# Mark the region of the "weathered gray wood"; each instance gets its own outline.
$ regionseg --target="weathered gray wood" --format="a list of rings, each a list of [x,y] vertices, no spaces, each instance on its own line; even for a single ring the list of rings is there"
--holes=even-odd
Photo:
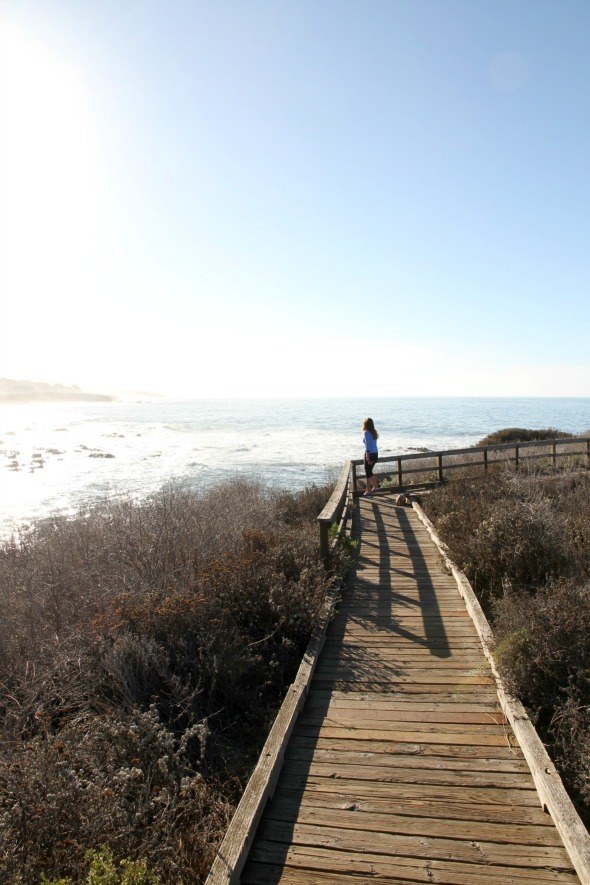
[[[419,835],[407,835],[383,832],[370,832],[371,850],[393,857],[400,856],[424,858],[426,848],[428,858],[470,862],[475,865],[498,864],[506,863],[507,847],[501,843],[478,840],[463,840],[440,837],[423,838]],[[261,839],[295,845],[331,847],[352,852],[367,850],[368,834],[338,826],[315,826],[311,824],[291,824],[265,819],[261,827]],[[569,865],[562,846],[536,846],[510,844],[509,849],[511,862],[516,866],[529,867],[534,866],[565,870]]]
[[[405,461],[431,460],[436,461],[437,455],[448,456],[455,456],[463,454],[476,454],[486,452],[500,452],[512,450],[518,445],[520,449],[541,447],[550,448],[554,443],[556,447],[566,447],[579,448],[578,452],[572,451],[565,454],[580,454],[586,451],[586,446],[590,444],[590,437],[575,437],[573,438],[563,438],[552,440],[534,440],[516,443],[506,443],[481,447],[472,447],[438,451],[412,453],[412,454],[385,456],[379,458],[379,463],[397,462],[398,460]],[[354,465],[363,465],[363,459],[353,459]],[[547,455],[542,457],[551,457]]]
[[[457,582],[458,587],[481,639],[484,652],[488,660],[497,685],[498,695],[503,711],[510,723],[530,768],[541,802],[551,815],[581,881],[585,885],[590,884],[590,835],[577,813],[547,752],[521,703],[509,693],[495,665],[493,654],[493,632],[467,577],[458,568],[449,556],[448,551],[423,509],[415,501],[413,507],[419,518],[425,526]]]
[[[349,885],[353,883],[381,882],[402,885],[410,883],[452,883],[456,885],[493,885],[548,885],[552,883],[571,883],[572,877],[570,872],[537,867],[530,869],[508,865],[487,864],[483,867],[470,863],[429,858],[427,863],[421,858],[399,856],[386,858],[374,852],[372,844],[365,846],[358,852],[343,852],[335,848],[329,848],[292,845],[287,848],[279,842],[264,842],[254,850],[252,861],[246,869],[244,882],[248,885],[262,885],[276,882],[304,885]]]
[[[485,471],[488,466],[500,464],[504,466],[508,463],[538,460],[553,460],[555,465],[555,459],[570,457],[577,454],[582,455],[583,451],[573,453],[567,452],[556,452],[554,459],[551,453],[523,455],[519,450],[518,457],[499,458],[495,459],[487,457],[487,452],[484,451],[484,461],[467,461],[444,464],[444,471],[471,468],[481,468],[482,463]],[[433,453],[430,457],[434,464],[423,467],[404,468],[404,475],[413,475],[425,473],[435,474],[439,477],[439,470],[437,458],[437,453]],[[380,472],[381,477],[393,476],[393,472],[385,470]],[[480,450],[473,449],[469,452],[477,454]],[[523,448],[514,446],[514,449]],[[441,482],[440,477],[436,482]]]
[[[328,502],[317,518],[320,535],[320,552],[325,566],[329,569],[331,548],[329,535],[331,527],[334,523],[338,523],[337,538],[344,530],[348,516],[348,500],[352,501],[351,485],[355,481],[353,477],[353,469],[350,461],[345,461],[338,480]]]
[[[329,499],[326,505],[318,517],[318,522],[332,524],[338,517],[343,507],[349,479],[350,469],[350,461],[346,461],[343,466],[339,478]]]

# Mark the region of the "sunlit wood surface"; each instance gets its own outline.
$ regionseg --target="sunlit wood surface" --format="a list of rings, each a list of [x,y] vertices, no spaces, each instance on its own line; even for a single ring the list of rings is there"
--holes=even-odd
[[[447,575],[431,539],[411,509],[396,506],[390,495],[361,498],[354,531],[360,539],[358,564],[331,625],[304,710],[290,741],[277,790],[264,815],[241,880],[252,885],[267,883],[416,882],[496,885],[579,882],[550,817],[542,811],[529,770],[499,706],[491,673],[453,578]]]

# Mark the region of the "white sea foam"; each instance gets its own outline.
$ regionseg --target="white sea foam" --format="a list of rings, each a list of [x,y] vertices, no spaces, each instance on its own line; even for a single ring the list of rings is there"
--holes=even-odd
[[[253,475],[279,486],[298,487],[322,481],[348,458],[362,456],[360,425],[367,413],[373,417],[380,432],[381,455],[473,445],[490,431],[509,426],[539,427],[554,426],[573,432],[585,432],[590,426],[590,399],[404,399],[267,400],[210,400],[194,402],[14,405],[0,407],[0,531],[5,534],[9,526],[60,511],[70,512],[106,494],[147,495],[171,480],[203,486],[235,473]]]

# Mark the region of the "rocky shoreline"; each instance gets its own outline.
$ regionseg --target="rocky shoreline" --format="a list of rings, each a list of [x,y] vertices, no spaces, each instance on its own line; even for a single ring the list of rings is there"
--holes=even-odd
[[[109,395],[84,392],[78,385],[69,386],[58,384],[51,384],[26,380],[19,380],[0,378],[0,404],[20,404],[44,402],[115,402],[115,397]]]

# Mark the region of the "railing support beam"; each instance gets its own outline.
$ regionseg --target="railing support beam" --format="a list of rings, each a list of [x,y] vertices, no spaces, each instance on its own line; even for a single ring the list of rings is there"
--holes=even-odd
[[[323,521],[319,522],[320,542],[320,554],[325,567],[327,571],[330,566],[330,548],[329,539],[330,523],[328,522]]]

